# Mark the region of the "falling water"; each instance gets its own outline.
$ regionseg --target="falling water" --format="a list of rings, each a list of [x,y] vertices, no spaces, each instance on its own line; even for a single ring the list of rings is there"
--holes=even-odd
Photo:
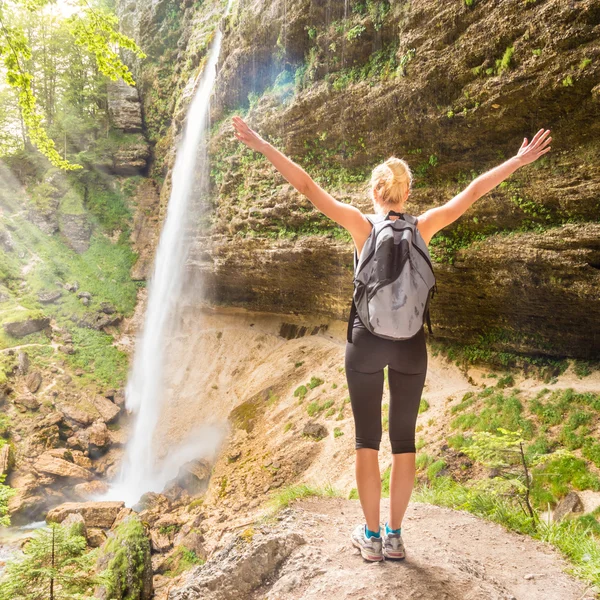
[[[158,465],[153,442],[154,433],[159,420],[164,392],[163,381],[164,349],[174,323],[174,309],[182,288],[185,263],[189,247],[185,233],[190,216],[190,202],[197,170],[198,149],[205,141],[210,96],[216,76],[216,66],[220,52],[222,32],[218,29],[197,89],[188,109],[182,139],[178,148],[172,175],[172,189],[157,249],[153,273],[149,281],[148,300],[143,328],[137,338],[133,364],[129,374],[125,392],[127,406],[136,416],[132,434],[128,444],[120,473],[106,497],[124,500],[130,506],[146,491],[161,491],[165,483],[177,475],[177,469],[185,462],[197,457],[206,445],[214,443],[210,435],[198,436],[197,444],[187,443],[173,449],[162,464]],[[229,0],[225,14],[227,17],[233,0]]]

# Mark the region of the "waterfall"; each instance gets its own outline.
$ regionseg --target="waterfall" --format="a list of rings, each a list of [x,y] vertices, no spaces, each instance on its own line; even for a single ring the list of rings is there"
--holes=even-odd
[[[153,439],[160,415],[164,393],[164,348],[175,321],[174,313],[182,288],[185,263],[189,246],[185,233],[189,224],[191,197],[197,172],[207,170],[207,165],[198,164],[198,149],[205,146],[210,97],[216,76],[216,67],[221,49],[222,31],[218,28],[209,55],[187,113],[182,137],[176,153],[176,158],[172,173],[172,188],[156,253],[153,271],[148,283],[148,297],[144,323],[136,339],[133,363],[129,373],[125,391],[126,405],[135,415],[135,421],[119,474],[104,499],[121,499],[131,506],[147,491],[161,492],[167,480],[176,477],[178,468],[186,461],[200,457],[199,453],[215,445],[217,434],[211,430],[195,436],[171,451],[159,466],[153,444]],[[227,17],[233,0],[229,0],[225,14]]]

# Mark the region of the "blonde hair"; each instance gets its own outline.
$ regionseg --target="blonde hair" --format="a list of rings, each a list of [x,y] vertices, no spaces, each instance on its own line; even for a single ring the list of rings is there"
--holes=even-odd
[[[407,192],[411,189],[412,183],[412,174],[409,165],[405,160],[392,156],[373,169],[371,177],[371,195],[377,212],[382,211],[395,210],[399,212],[403,207],[405,197]],[[374,192],[376,189],[380,198],[380,202],[376,202]]]

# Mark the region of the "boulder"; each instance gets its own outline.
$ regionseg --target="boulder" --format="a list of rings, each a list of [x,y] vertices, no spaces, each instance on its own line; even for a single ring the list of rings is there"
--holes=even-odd
[[[89,546],[93,548],[97,548],[101,546],[106,541],[107,537],[105,533],[102,529],[98,528],[87,528],[86,533],[86,539]]]
[[[33,371],[27,375],[26,380],[26,385],[30,392],[34,393],[38,390],[40,386],[42,381],[42,377],[40,371]]]
[[[181,467],[176,478],[168,482],[165,489],[170,489],[177,485],[193,495],[197,495],[203,493],[207,489],[211,471],[210,463],[208,461],[199,459],[190,461]]]
[[[98,416],[88,410],[83,409],[74,404],[67,402],[57,403],[57,407],[65,417],[73,421],[78,424],[85,426],[91,425]]]
[[[76,435],[79,439],[85,442],[90,446],[93,446],[97,448],[105,448],[110,442],[110,438],[109,431],[106,425],[103,421],[96,421],[91,426],[84,430],[79,431]]]
[[[18,364],[17,371],[19,375],[23,376],[27,374],[30,365],[30,361],[28,353],[23,351],[19,351],[18,356]]]
[[[296,548],[306,543],[305,537],[297,533],[280,533],[270,532],[266,534],[254,536],[251,542],[244,541],[243,535],[239,532],[223,552],[215,553],[202,567],[194,572],[193,577],[171,587],[168,600],[189,600],[193,598],[201,598],[205,600],[232,600],[254,596],[253,591],[258,588],[271,577]]]
[[[120,407],[115,404],[105,397],[103,396],[97,395],[92,398],[92,402],[100,414],[103,420],[107,423],[111,422],[117,418],[121,410]]]
[[[72,315],[70,318],[79,326],[97,330],[101,330],[105,327],[118,324],[122,320],[122,316],[118,314],[111,315],[107,315],[101,312],[93,313],[95,312],[88,312],[82,317],[76,314]]]
[[[302,433],[315,439],[319,440],[327,436],[328,434],[327,428],[323,425],[319,423],[315,422],[307,422],[304,427]]]
[[[557,522],[570,515],[573,513],[580,513],[584,511],[584,507],[582,501],[579,496],[575,491],[570,491],[559,503],[552,514],[553,521]]]
[[[60,524],[65,527],[70,527],[77,524],[80,535],[86,536],[86,529],[85,522],[81,514],[75,513],[70,513]]]
[[[46,317],[42,318],[33,318],[20,321],[8,322],[3,323],[4,330],[10,335],[14,337],[23,337],[30,334],[44,329],[50,325],[50,318]]]
[[[151,530],[151,544],[152,550],[159,553],[163,553],[168,551],[172,546],[172,544],[167,534],[158,530]]]
[[[123,522],[132,515],[134,514],[134,513],[131,508],[125,507],[123,507],[119,512],[116,517],[114,522],[112,528],[113,529]]]
[[[64,286],[65,289],[71,292],[74,292],[78,290],[79,288],[79,283],[76,281],[72,283],[65,283]]]
[[[58,426],[62,424],[63,420],[63,414],[57,411],[49,414],[43,417],[39,422],[35,424],[35,429],[43,429],[54,426]]]
[[[89,481],[93,479],[93,475],[90,471],[67,460],[55,456],[50,452],[42,453],[34,463],[34,468],[39,472],[65,478]]]
[[[59,289],[57,290],[47,291],[43,291],[38,293],[38,298],[40,302],[45,304],[52,303],[59,299],[62,295],[62,291]]]
[[[208,552],[204,544],[205,540],[201,532],[196,530],[191,532],[181,539],[180,544],[187,549],[193,551],[200,559],[206,560]]]
[[[15,405],[22,407],[28,410],[36,410],[39,408],[40,404],[39,400],[31,393],[26,393],[14,399]]]
[[[124,502],[120,501],[91,501],[89,502],[67,502],[56,507],[49,511],[46,517],[46,522],[55,522],[60,523],[69,515],[73,513],[80,514],[83,518],[87,527],[98,528],[111,528],[118,514],[124,506]]]
[[[86,500],[92,497],[101,495],[107,492],[109,488],[108,484],[106,482],[99,480],[94,480],[92,481],[78,484],[72,487],[72,491],[75,496],[76,497],[81,500]]]

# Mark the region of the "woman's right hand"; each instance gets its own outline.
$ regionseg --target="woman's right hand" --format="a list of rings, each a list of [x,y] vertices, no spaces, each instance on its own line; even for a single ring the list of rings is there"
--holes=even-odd
[[[528,145],[527,138],[524,138],[523,142],[516,156],[523,165],[531,163],[551,149],[551,146],[546,147],[552,138],[547,136],[551,131],[549,130],[540,129]]]
[[[261,152],[266,147],[267,142],[254,131],[238,116],[234,116],[232,119],[232,123],[235,129],[235,137],[240,141],[244,143],[253,150]]]

